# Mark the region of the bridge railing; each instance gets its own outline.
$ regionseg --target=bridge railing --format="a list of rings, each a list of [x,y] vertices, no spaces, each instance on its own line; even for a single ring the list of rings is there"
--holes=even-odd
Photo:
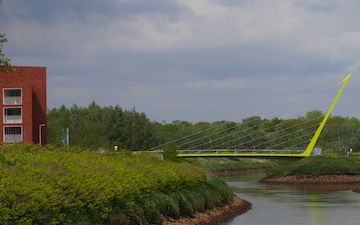
[[[304,152],[306,150],[282,150],[262,149],[204,149],[200,150],[177,150],[177,153],[181,155],[190,154],[197,154],[200,156],[203,154],[215,154],[213,155],[220,154],[218,155],[225,154],[242,154],[263,155],[267,154],[274,155],[284,154],[291,155],[300,154]]]

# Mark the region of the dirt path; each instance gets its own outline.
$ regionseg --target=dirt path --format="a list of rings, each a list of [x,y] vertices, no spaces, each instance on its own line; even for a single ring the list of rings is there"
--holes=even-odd
[[[223,207],[216,207],[212,210],[209,210],[203,213],[196,213],[194,218],[181,218],[177,220],[171,219],[163,222],[163,225],[218,225],[222,223],[230,220],[237,216],[242,214],[246,212],[251,209],[251,203],[248,202],[235,196],[234,197],[233,201],[229,204]]]

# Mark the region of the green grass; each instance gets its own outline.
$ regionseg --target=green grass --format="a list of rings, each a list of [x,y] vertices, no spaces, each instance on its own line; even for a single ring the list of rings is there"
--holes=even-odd
[[[187,159],[187,161],[193,165],[195,165],[207,171],[214,172],[230,171],[243,170],[247,170],[267,168],[271,167],[278,166],[279,162],[271,160],[248,159],[244,158],[202,158],[196,159],[198,158],[194,159]]]
[[[57,149],[51,146],[41,147],[37,145],[6,145],[0,147],[0,220],[2,224],[160,224],[161,216],[176,218],[180,216],[192,216],[195,211],[200,211],[229,202],[232,198],[232,191],[224,182],[215,178],[209,179],[203,170],[187,163],[178,163],[144,155],[115,154],[115,153],[97,155],[79,148],[68,151]]]
[[[333,157],[319,156],[315,156],[302,159],[290,165],[286,166],[281,166],[267,169],[267,173],[266,178],[274,178],[278,177],[294,175],[308,176],[331,175],[356,175],[360,174],[360,159],[356,158],[346,157]]]

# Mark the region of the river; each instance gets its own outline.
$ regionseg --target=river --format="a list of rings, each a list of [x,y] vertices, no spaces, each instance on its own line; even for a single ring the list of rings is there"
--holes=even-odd
[[[256,172],[254,173],[246,173],[219,177],[227,182],[237,196],[252,203],[252,209],[246,213],[239,216],[228,222],[222,225],[259,225],[263,224],[268,225],[336,225],[342,224],[349,225],[360,225],[360,194],[351,191],[354,185],[302,185],[300,186],[270,185],[257,182],[265,176],[265,172]]]

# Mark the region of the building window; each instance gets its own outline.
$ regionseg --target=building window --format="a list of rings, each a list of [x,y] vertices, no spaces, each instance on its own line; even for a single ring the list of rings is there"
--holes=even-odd
[[[22,108],[4,108],[4,123],[7,124],[13,124],[22,123]]]
[[[4,142],[7,143],[21,142],[22,140],[22,127],[4,127]]]
[[[22,103],[22,96],[21,89],[4,89],[4,94],[3,92],[4,99],[3,104],[6,105],[21,105]]]

